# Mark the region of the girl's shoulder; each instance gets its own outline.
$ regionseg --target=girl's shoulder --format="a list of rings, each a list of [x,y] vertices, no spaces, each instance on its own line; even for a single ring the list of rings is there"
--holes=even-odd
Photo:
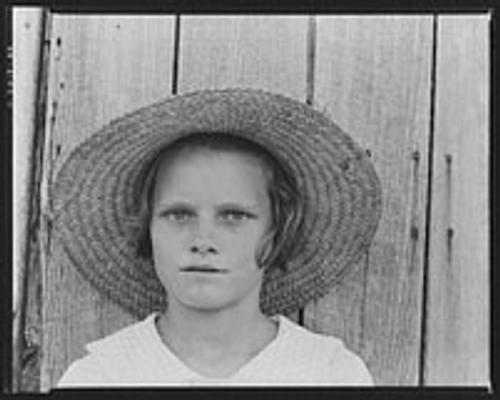
[[[346,347],[344,343],[341,339],[334,336],[313,332],[299,325],[285,317],[279,316],[282,331],[281,335],[283,355],[289,365],[300,365],[304,367],[304,372],[314,370],[320,371],[325,371],[325,380],[331,384],[336,382],[347,385],[373,385],[373,379],[364,362],[358,355]]]
[[[103,338],[90,343],[85,346],[87,353],[85,356],[72,362],[59,381],[57,387],[86,386],[99,386],[116,380],[116,367],[119,366],[122,370],[134,365],[137,367],[143,359],[146,363],[148,355],[157,351],[151,347],[154,347],[154,315],[151,315],[145,319],[127,326]]]
[[[146,340],[150,340],[154,335],[154,330],[155,328],[154,321],[156,314],[152,314],[145,319],[127,326],[105,337],[87,344],[85,347],[90,354],[99,354],[106,353],[107,356],[110,353],[115,353],[124,354],[124,348],[129,348],[142,343]]]
[[[344,344],[342,340],[332,335],[328,335],[314,332],[300,325],[284,316],[281,315],[276,318],[278,319],[280,324],[280,336],[284,338],[288,342],[296,342],[299,349],[306,350],[310,350],[321,346],[324,350],[337,351],[345,348]]]

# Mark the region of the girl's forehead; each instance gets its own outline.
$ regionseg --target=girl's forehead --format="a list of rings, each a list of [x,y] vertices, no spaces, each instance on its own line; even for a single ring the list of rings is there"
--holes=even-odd
[[[247,168],[259,169],[264,173],[267,169],[264,161],[258,157],[244,151],[236,150],[201,148],[189,148],[183,149],[173,154],[166,154],[160,161],[158,176],[162,175],[170,175],[182,173],[189,173],[200,167],[210,166],[213,168],[229,167],[234,170],[249,169]],[[199,172],[203,171],[201,168]]]
[[[241,199],[256,200],[261,200],[262,196],[267,196],[267,190],[269,174],[263,162],[255,156],[241,152],[228,150],[196,149],[192,151],[183,151],[161,160],[155,184],[155,198],[160,198],[176,196],[209,198],[226,196],[235,200]]]

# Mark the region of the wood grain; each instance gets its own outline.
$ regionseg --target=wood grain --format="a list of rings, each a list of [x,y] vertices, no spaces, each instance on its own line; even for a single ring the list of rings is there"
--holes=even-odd
[[[428,165],[427,155],[429,134],[432,39],[432,17],[424,16],[359,17],[344,16],[340,17],[319,17],[317,23],[317,36],[314,103],[356,139],[361,146],[368,149],[383,186],[383,215],[370,251],[353,269],[349,277],[328,295],[305,309],[305,323],[313,330],[338,336],[365,360],[377,384],[390,385],[414,385],[418,383],[420,341],[425,211]]]
[[[40,245],[40,205],[38,201],[40,189],[42,156],[44,147],[43,139],[43,112],[45,104],[47,65],[47,58],[44,53],[47,20],[46,13],[39,8],[15,8],[14,13],[14,96],[14,200],[15,260],[14,267],[18,281],[14,286],[15,300],[14,304],[13,361],[13,391],[33,392],[39,391],[39,380],[41,357],[42,310],[41,305],[42,294],[41,290]]]
[[[274,91],[304,101],[306,94],[306,79],[307,17],[283,16],[240,16],[181,16],[179,84],[179,93],[206,88],[248,87]]]
[[[78,16],[54,14],[51,41],[50,82],[46,132],[50,138],[47,144],[50,169],[44,172],[48,188],[47,195],[50,200],[50,185],[62,162],[73,148],[104,124],[124,113],[170,95],[171,90],[174,30],[174,18],[170,16]],[[44,356],[42,368],[41,385],[43,390],[53,387],[70,362],[84,353],[83,345],[134,321],[133,317],[118,306],[106,300],[99,294],[77,273],[58,243],[52,242],[44,272],[44,292],[43,317],[44,327],[43,346]],[[50,201],[46,204],[50,214]]]
[[[435,125],[430,248],[428,314],[426,346],[425,381],[431,385],[489,385],[489,260],[488,167],[489,70],[488,16],[464,16],[441,16],[438,21]]]
[[[13,175],[13,246],[13,333],[12,360],[13,392],[22,389],[28,391],[37,390],[39,364],[38,355],[34,356],[35,371],[22,363],[23,353],[27,354],[25,328],[39,330],[41,322],[36,308],[34,313],[28,302],[33,296],[37,300],[36,292],[31,291],[32,296],[28,296],[28,289],[34,285],[26,285],[31,280],[40,282],[40,274],[32,274],[30,258],[32,251],[33,230],[29,225],[36,213],[30,214],[31,193],[33,189],[32,174],[34,163],[33,157],[36,127],[36,112],[37,84],[40,62],[40,48],[42,37],[43,14],[41,8],[13,8],[13,69],[14,73],[13,86]]]
[[[27,232],[26,228],[29,208],[30,172],[32,165],[32,160],[31,156],[33,149],[35,126],[37,80],[39,71],[42,12],[41,8],[14,8],[13,13],[13,67],[14,71],[13,90],[13,122],[14,136],[13,171],[14,175],[13,188],[14,199],[13,203],[14,229],[14,272],[13,277],[23,270]],[[15,278],[13,288],[14,305],[17,305],[19,282]]]

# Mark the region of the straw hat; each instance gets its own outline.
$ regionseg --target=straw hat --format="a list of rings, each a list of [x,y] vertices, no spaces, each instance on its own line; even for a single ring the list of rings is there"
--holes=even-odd
[[[381,185],[374,169],[364,150],[328,118],[303,103],[278,95],[258,90],[242,89],[202,91],[178,95],[128,114],[108,124],[76,148],[64,163],[53,186],[55,238],[60,241],[76,268],[101,292],[140,318],[166,305],[166,294],[151,263],[137,258],[135,254],[135,240],[127,222],[137,213],[138,192],[146,167],[162,148],[177,139],[196,132],[218,132],[231,133],[255,141],[273,153],[294,172],[305,199],[304,243],[298,255],[288,263],[286,272],[272,268],[266,270],[261,295],[261,307],[266,314],[288,313],[325,294],[342,279],[352,264],[367,251],[378,224],[381,211]]]

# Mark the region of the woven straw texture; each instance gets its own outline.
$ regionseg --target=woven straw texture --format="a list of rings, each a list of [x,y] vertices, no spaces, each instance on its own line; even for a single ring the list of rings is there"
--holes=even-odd
[[[278,269],[266,269],[261,295],[261,310],[270,315],[280,313],[287,314],[327,293],[331,287],[340,282],[352,264],[367,251],[379,221],[381,210],[381,185],[373,166],[363,150],[333,122],[307,105],[282,96],[258,90],[240,89],[228,89],[215,91],[200,91],[177,96],[138,110],[110,123],[75,149],[64,163],[53,187],[55,239],[60,241],[76,268],[101,292],[140,318],[166,306],[166,294],[151,264],[135,257],[135,226],[138,192],[147,167],[162,148],[177,139],[192,133],[207,132],[233,133],[254,141],[269,149],[281,162],[286,162],[297,178],[300,190],[304,192],[305,206],[304,240],[296,258],[289,260],[286,274]]]

